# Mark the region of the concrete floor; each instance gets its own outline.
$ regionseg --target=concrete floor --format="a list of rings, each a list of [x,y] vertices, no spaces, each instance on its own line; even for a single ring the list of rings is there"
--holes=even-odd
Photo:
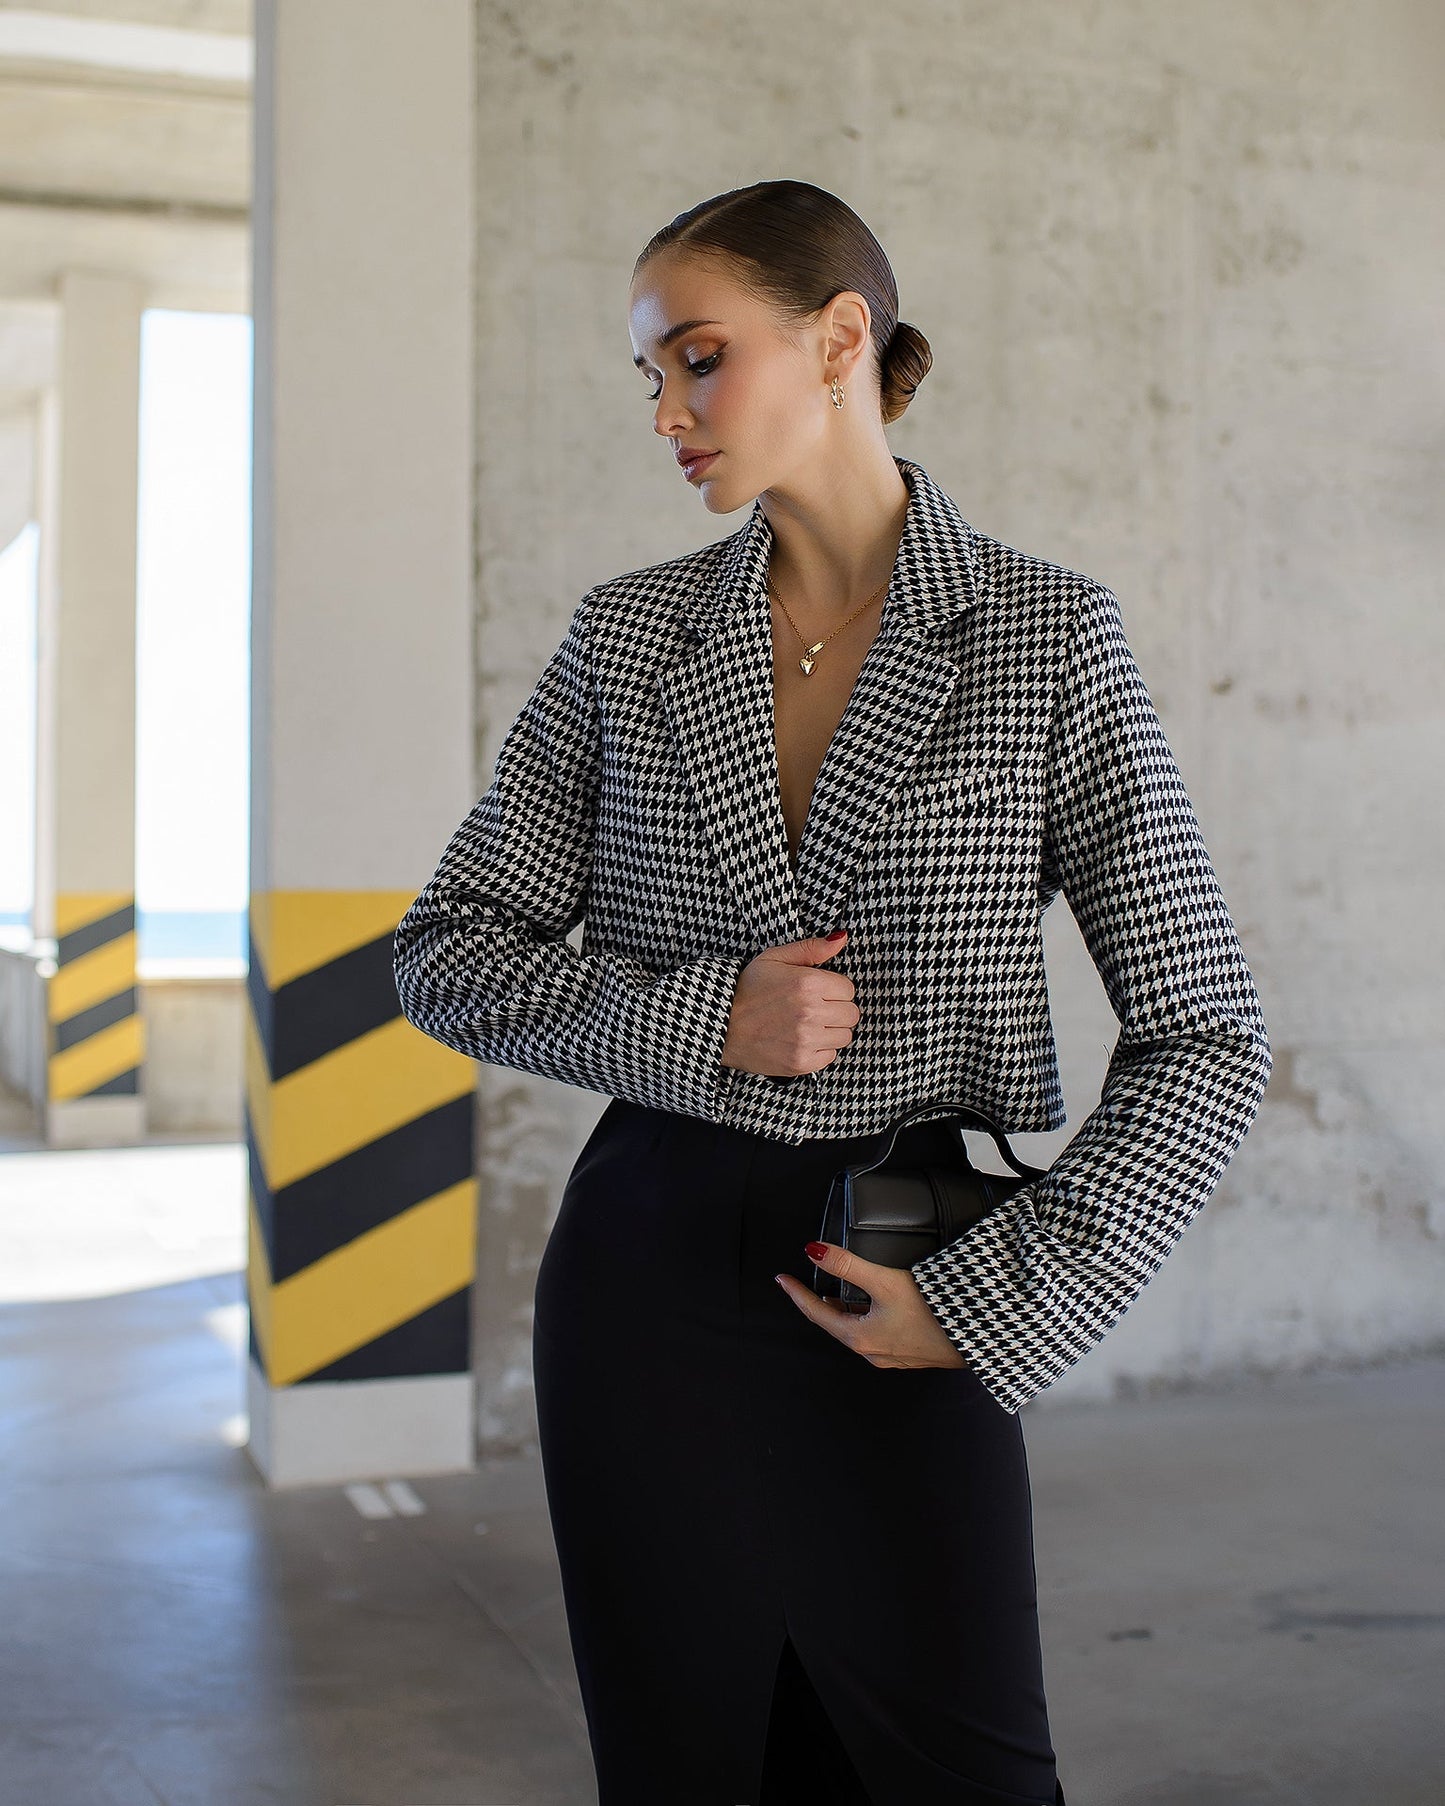
[[[0,1119],[0,1486],[0,1806],[587,1806],[596,1800],[537,1463],[529,1457],[487,1462],[476,1473],[382,1487],[267,1493],[243,1450],[242,1150],[200,1138],[119,1151],[46,1153]],[[1444,1360],[1307,1377],[1145,1402],[1026,1408],[1049,1697],[1061,1775],[1072,1806],[1445,1806],[1445,1740],[1439,1707],[1445,1640]]]

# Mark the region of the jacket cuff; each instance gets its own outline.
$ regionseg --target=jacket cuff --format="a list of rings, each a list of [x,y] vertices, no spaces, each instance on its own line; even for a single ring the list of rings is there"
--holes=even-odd
[[[1097,1336],[1073,1341],[1061,1333],[1064,1319],[1059,1311],[1020,1310],[1002,1276],[1018,1262],[995,1244],[999,1233],[1009,1233],[1002,1222],[982,1219],[962,1240],[939,1249],[909,1268],[929,1308],[972,1370],[1003,1410],[1015,1413],[1095,1346]]]
[[[667,1011],[654,1025],[660,1058],[657,1080],[659,1093],[667,1099],[661,1106],[718,1122],[724,1117],[732,1070],[722,1065],[721,1053],[726,1040],[736,986],[749,956],[708,954],[694,957],[669,976],[676,990]]]

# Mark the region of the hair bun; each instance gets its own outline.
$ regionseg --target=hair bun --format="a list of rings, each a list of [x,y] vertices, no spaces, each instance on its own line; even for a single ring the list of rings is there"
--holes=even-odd
[[[908,321],[898,320],[888,341],[880,372],[880,394],[883,420],[886,425],[903,413],[933,362],[932,352],[926,337]]]

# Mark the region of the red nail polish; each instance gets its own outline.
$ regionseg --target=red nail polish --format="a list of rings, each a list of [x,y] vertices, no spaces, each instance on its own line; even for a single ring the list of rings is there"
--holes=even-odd
[[[824,939],[829,942],[845,938],[846,930],[839,929],[831,932]]]
[[[818,1261],[825,1257],[829,1251],[827,1245],[817,1242],[810,1242],[805,1245],[805,1251],[811,1260]]]

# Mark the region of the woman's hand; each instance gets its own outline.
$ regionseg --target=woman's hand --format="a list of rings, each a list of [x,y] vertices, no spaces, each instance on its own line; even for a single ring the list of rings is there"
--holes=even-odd
[[[822,967],[846,945],[846,931],[838,930],[836,940],[821,936],[765,948],[742,969],[735,991],[721,1061],[724,1066],[771,1076],[796,1076],[820,1070],[837,1060],[839,1050],[850,1044],[860,1016],[853,981],[845,974]]]
[[[912,1274],[906,1269],[871,1262],[846,1249],[829,1244],[808,1243],[805,1249],[818,1267],[867,1291],[872,1302],[867,1313],[852,1312],[838,1300],[821,1297],[789,1273],[775,1276],[803,1314],[878,1368],[968,1367],[925,1300]]]

